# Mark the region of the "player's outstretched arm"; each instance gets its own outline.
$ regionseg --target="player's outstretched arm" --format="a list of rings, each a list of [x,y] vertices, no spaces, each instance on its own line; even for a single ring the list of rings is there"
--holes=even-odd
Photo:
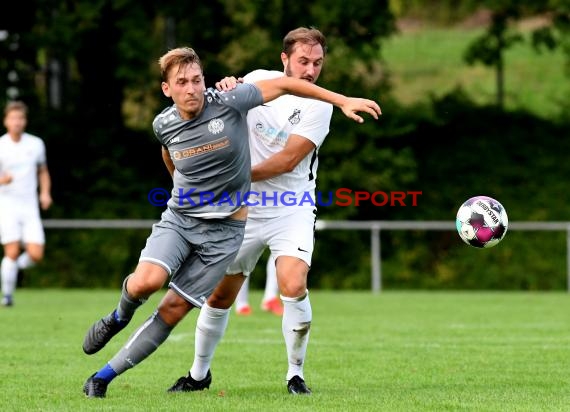
[[[360,124],[365,120],[356,113],[363,112],[369,113],[376,120],[381,113],[381,109],[377,103],[368,99],[348,97],[321,87],[306,81],[290,77],[284,76],[282,77],[266,80],[262,80],[255,83],[261,90],[263,97],[264,103],[271,101],[285,94],[291,94],[296,96],[316,99],[324,101],[339,107],[347,117],[352,119]]]

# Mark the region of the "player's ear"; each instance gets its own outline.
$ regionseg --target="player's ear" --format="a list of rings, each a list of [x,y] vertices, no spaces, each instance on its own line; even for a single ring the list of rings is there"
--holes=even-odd
[[[161,83],[161,88],[163,92],[163,94],[167,97],[171,97],[168,83],[164,82]]]
[[[281,60],[283,64],[284,70],[287,65],[288,61],[288,57],[286,53],[285,52],[281,52]]]

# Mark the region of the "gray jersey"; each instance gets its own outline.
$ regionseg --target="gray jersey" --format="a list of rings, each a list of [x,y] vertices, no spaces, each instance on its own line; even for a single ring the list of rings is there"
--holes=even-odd
[[[172,196],[167,205],[172,209],[187,216],[206,218],[222,218],[230,215],[243,205],[251,183],[251,166],[246,117],[248,110],[263,103],[261,92],[254,84],[240,84],[231,92],[220,92],[210,88],[205,91],[205,109],[195,118],[188,120],[181,119],[175,105],[167,108],[154,118],[153,127],[156,137],[168,150],[175,166],[173,182]]]

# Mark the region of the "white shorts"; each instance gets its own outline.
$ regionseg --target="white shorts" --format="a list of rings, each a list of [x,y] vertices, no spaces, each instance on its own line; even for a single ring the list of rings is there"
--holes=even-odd
[[[20,242],[26,244],[30,243],[43,245],[46,241],[38,205],[36,203],[32,204],[24,203],[10,203],[0,205],[0,243],[5,244],[15,242]]]
[[[243,273],[247,277],[254,269],[256,264],[266,247],[270,249],[272,255],[276,258],[280,256],[289,256],[296,257],[304,261],[310,268],[314,244],[314,240],[316,216],[316,209],[301,209],[286,215],[268,218],[248,217],[245,228],[245,237],[234,262],[229,267],[226,273],[231,274]]]

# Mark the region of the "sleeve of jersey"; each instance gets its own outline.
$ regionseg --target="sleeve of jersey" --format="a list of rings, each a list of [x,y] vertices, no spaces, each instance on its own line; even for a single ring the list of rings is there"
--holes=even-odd
[[[166,143],[164,140],[161,128],[161,122],[162,116],[158,114],[153,121],[152,125],[154,134],[157,139],[162,145],[166,145]],[[162,122],[162,126],[164,126],[164,122]]]
[[[223,103],[239,111],[246,112],[251,109],[262,104],[263,104],[263,97],[260,89],[256,86],[252,84],[242,84],[238,84],[236,88],[221,95]]]
[[[333,106],[327,103],[315,100],[309,107],[299,123],[291,130],[291,134],[298,135],[310,140],[318,147],[322,144],[329,132],[331,119],[333,111]]]
[[[37,166],[42,166],[47,164],[46,151],[45,143],[40,139],[39,141],[38,139],[39,145],[39,149],[37,159]]]

